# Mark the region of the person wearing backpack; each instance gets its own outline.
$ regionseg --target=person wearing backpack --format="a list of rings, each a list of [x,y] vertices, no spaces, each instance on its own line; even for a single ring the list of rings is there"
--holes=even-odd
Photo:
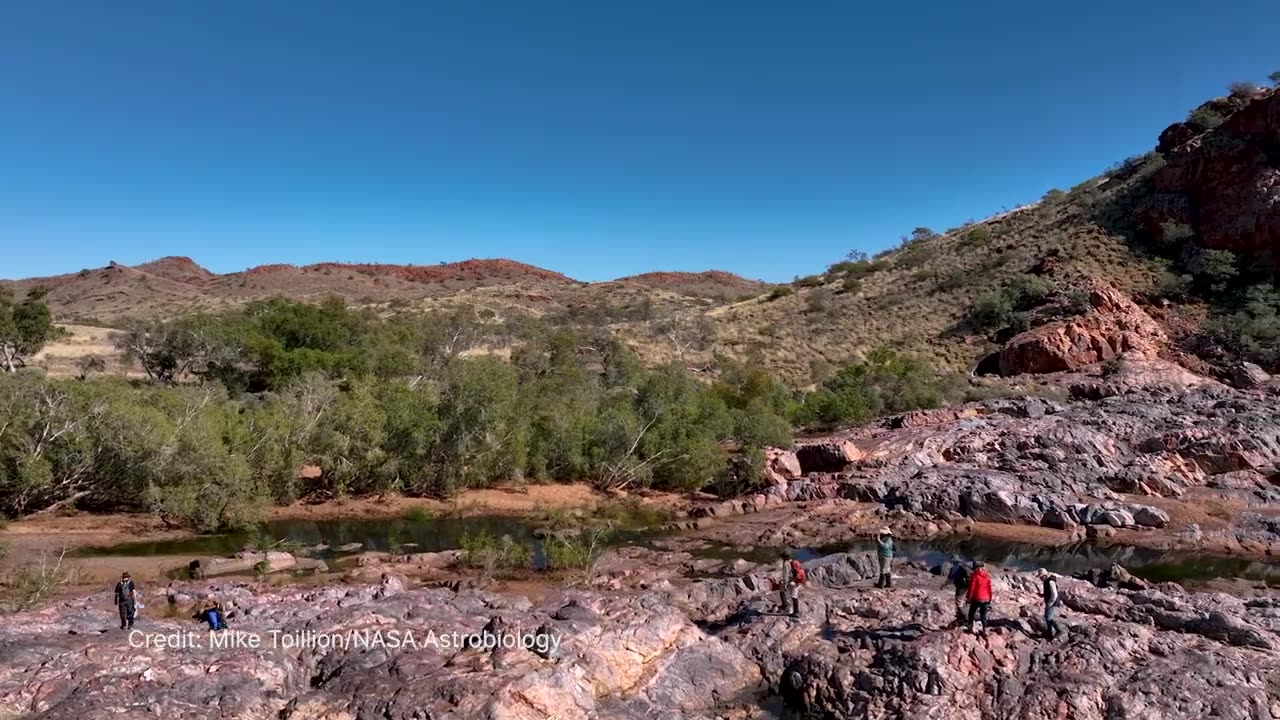
[[[1046,626],[1046,637],[1050,640],[1055,639],[1061,631],[1057,623],[1057,617],[1062,601],[1058,589],[1056,576],[1046,569],[1041,569],[1038,574],[1042,580],[1042,598],[1044,602],[1044,618]]]
[[[888,588],[892,586],[892,561],[894,554],[894,545],[892,529],[884,527],[877,533],[877,551],[879,578],[876,584],[876,588]]]
[[[132,628],[136,617],[137,589],[128,572],[123,572],[114,590],[115,603],[118,609],[120,621],[121,630]]]
[[[957,555],[952,557],[950,569],[942,588],[952,587],[954,592],[955,619],[957,623],[965,622],[968,599],[968,593],[970,577],[970,570],[967,564]]]
[[[780,595],[782,611],[794,617],[799,615],[799,606],[798,595],[800,587],[807,582],[807,574],[804,567],[798,560],[792,559],[787,562],[784,571],[784,580],[781,586]]]

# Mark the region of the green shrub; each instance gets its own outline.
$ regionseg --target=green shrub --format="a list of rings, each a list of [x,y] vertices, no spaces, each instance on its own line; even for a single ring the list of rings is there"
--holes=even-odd
[[[755,445],[747,445],[731,457],[709,488],[716,495],[722,497],[737,497],[758,488],[762,482],[765,465],[765,456],[763,450]]]
[[[826,283],[826,278],[822,275],[808,275],[810,276],[798,277],[792,283],[797,287],[805,288],[818,287]]]
[[[1028,310],[1044,304],[1053,292],[1053,287],[1050,282],[1038,276],[1027,274],[1021,274],[1012,279],[1005,291],[1012,302],[1015,309],[1022,310]]]
[[[792,411],[797,424],[809,427],[827,427],[848,423],[863,423],[882,415],[937,406],[942,403],[942,383],[929,365],[917,359],[882,347],[871,352],[865,361],[846,366],[825,382],[821,388],[810,394]]]
[[[1186,124],[1201,131],[1211,130],[1220,126],[1226,120],[1221,114],[1205,106],[1201,106],[1192,111],[1188,116]]]
[[[405,512],[405,519],[410,522],[417,524],[424,524],[432,520],[432,514],[425,506],[418,505],[410,508]]]
[[[548,570],[555,572],[564,572],[572,574],[584,582],[589,582],[594,575],[598,561],[608,548],[608,541],[613,532],[612,526],[606,525],[583,530],[578,533],[565,536],[551,535],[544,540],[543,547]]]
[[[1166,248],[1177,249],[1194,238],[1194,231],[1190,226],[1184,223],[1173,221],[1165,221],[1160,224],[1159,244]]]
[[[772,289],[766,297],[766,301],[773,301],[794,294],[794,290],[792,288],[784,286],[779,286]]]
[[[1102,377],[1107,378],[1113,377],[1124,370],[1125,363],[1123,358],[1119,356],[1114,356],[1103,363],[1101,370]]]
[[[1280,87],[1280,71],[1269,73],[1268,77],[1269,81],[1274,85],[1272,86]]]
[[[970,311],[970,319],[975,326],[985,329],[994,329],[1006,326],[1014,312],[1013,300],[1008,293],[1001,291],[991,291],[984,294],[977,299]]]
[[[849,274],[844,277],[841,283],[841,291],[846,294],[855,295],[861,292],[863,286],[861,280],[856,276]]]
[[[1210,336],[1233,353],[1251,359],[1273,372],[1280,368],[1280,291],[1268,285],[1260,285],[1251,288],[1246,292],[1244,302],[1239,308],[1212,318],[1206,323],[1206,329]]]
[[[479,569],[487,577],[497,574],[530,569],[532,565],[533,548],[530,544],[517,541],[507,534],[499,538],[487,531],[482,530],[477,532],[467,532],[459,540],[459,563],[467,567]]]
[[[1054,203],[1061,200],[1066,197],[1066,193],[1060,189],[1054,188],[1046,192],[1042,198],[1042,202],[1047,203]]]
[[[975,227],[965,234],[964,238],[963,245],[969,247],[974,247],[986,245],[991,240],[991,233],[984,227]]]
[[[1239,273],[1237,255],[1227,250],[1198,249],[1191,246],[1186,264],[1195,282],[1212,293],[1219,294],[1227,291]]]

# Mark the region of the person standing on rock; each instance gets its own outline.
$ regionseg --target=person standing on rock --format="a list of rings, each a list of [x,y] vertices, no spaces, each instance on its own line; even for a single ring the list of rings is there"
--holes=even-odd
[[[942,587],[952,587],[954,592],[955,620],[957,625],[967,620],[966,607],[968,600],[968,592],[971,575],[969,565],[957,555],[952,557],[952,564]]]
[[[891,588],[892,578],[891,569],[894,552],[893,534],[891,528],[885,527],[879,530],[877,537],[877,551],[879,571],[879,578],[875,587],[882,588]]]
[[[1044,618],[1046,626],[1046,637],[1051,640],[1056,638],[1060,633],[1060,629],[1057,624],[1057,616],[1061,603],[1061,597],[1058,590],[1056,575],[1046,569],[1041,569],[1038,573],[1042,580],[1042,597],[1045,604],[1044,613]]]
[[[985,634],[992,595],[991,580],[983,562],[975,561],[973,571],[970,578],[967,596],[969,603],[967,631],[973,632],[975,619],[980,617],[981,627],[981,633]]]
[[[781,612],[796,617],[799,613],[798,593],[801,585],[805,584],[807,579],[805,569],[798,560],[792,559],[785,564],[784,577],[780,590]]]
[[[137,592],[136,587],[128,572],[123,572],[119,581],[115,587],[114,593],[115,597],[115,603],[118,609],[121,629],[132,628],[136,614],[136,606]]]

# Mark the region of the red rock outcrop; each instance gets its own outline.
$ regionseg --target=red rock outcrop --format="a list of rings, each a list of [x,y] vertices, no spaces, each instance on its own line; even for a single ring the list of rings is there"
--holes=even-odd
[[[1228,250],[1249,258],[1280,254],[1280,92],[1271,91],[1252,98],[1238,99],[1239,108],[1230,114],[1222,125],[1201,135],[1191,135],[1176,125],[1162,133],[1160,149],[1168,164],[1154,175],[1153,181],[1157,195],[1142,214],[1148,229],[1157,233],[1161,223],[1168,221],[1185,223],[1194,229],[1197,244],[1206,248]]]
[[[795,452],[778,448],[770,447],[765,449],[766,463],[765,461],[764,477],[767,484],[774,486],[785,485],[787,481],[795,479],[801,476],[802,472],[800,463]]]
[[[1166,342],[1167,337],[1158,322],[1121,292],[1102,284],[1093,284],[1088,289],[1091,308],[1084,316],[1069,320],[1053,322],[1029,330],[1012,338],[1000,352],[999,363],[1000,373],[1007,376],[1028,373],[1047,373],[1072,370],[1109,359],[1122,353],[1152,355]]]

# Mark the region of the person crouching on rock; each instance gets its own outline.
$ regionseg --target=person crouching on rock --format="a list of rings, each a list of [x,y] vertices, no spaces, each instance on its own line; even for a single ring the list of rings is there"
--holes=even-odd
[[[991,580],[983,562],[975,561],[973,571],[970,578],[967,597],[969,602],[968,621],[967,631],[974,632],[974,620],[980,616],[981,626],[980,630],[981,634],[985,634],[992,595]]]
[[[968,593],[971,573],[968,564],[955,554],[951,561],[951,566],[942,588],[952,587],[954,592],[955,622],[957,624],[967,621],[966,608],[968,600]]]
[[[878,532],[877,541],[877,551],[879,571],[879,578],[875,587],[882,588],[890,588],[892,581],[891,569],[894,550],[893,534],[891,528],[885,527]]]
[[[208,623],[210,631],[226,629],[225,617],[225,613],[222,607],[216,600],[211,599],[207,599],[200,602],[196,607],[192,617],[199,621]]]
[[[1061,633],[1057,623],[1057,615],[1062,603],[1057,584],[1056,576],[1046,569],[1042,569],[1037,573],[1042,580],[1042,596],[1044,603],[1044,618],[1046,626],[1046,637],[1051,640],[1056,638]]]
[[[805,569],[798,560],[792,559],[786,563],[784,570],[784,577],[780,587],[781,612],[796,617],[799,613],[799,604],[798,595],[800,586],[806,583],[807,577]]]
[[[136,611],[137,589],[128,572],[123,572],[119,581],[114,589],[115,603],[118,609],[121,629],[132,628],[136,617]]]

